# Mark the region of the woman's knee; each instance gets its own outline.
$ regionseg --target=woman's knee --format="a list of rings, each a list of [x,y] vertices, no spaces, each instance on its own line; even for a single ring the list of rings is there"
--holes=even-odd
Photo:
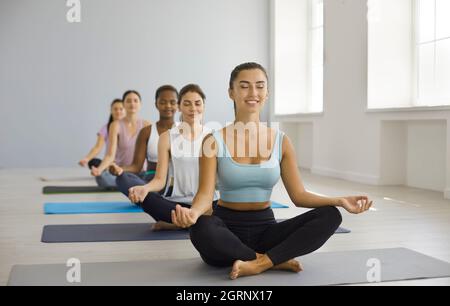
[[[217,242],[220,237],[217,237],[218,233],[218,227],[220,227],[221,220],[214,216],[201,215],[198,219],[196,223],[189,228],[191,242],[197,247],[207,244],[211,246]]]
[[[134,174],[129,172],[125,172],[118,176],[116,178],[116,184],[121,192],[127,195],[128,197],[128,192],[129,188],[136,186],[143,185],[146,183],[142,181],[141,180],[141,179]]]
[[[189,230],[191,242],[200,254],[201,258],[206,264],[217,267],[222,267],[229,266],[233,263],[233,259],[223,255],[223,242],[217,234],[217,227],[220,226],[221,220],[214,216],[210,216],[202,215],[197,221],[195,225],[191,226]]]
[[[203,236],[209,233],[213,224],[213,218],[215,217],[204,215],[203,215],[199,217],[194,225],[189,228],[191,239],[195,238],[200,235]]]
[[[149,193],[148,193],[143,202],[140,203],[140,205],[143,209],[144,211],[148,213],[152,213],[154,212],[162,209],[164,205],[162,204],[161,203],[162,198],[159,194],[151,192]]]
[[[333,225],[337,228],[342,222],[342,216],[339,210],[334,206],[328,206],[319,208],[318,207],[318,211],[322,217],[326,219],[328,224],[332,224]]]
[[[126,172],[121,175],[116,177],[116,184],[118,188],[121,192],[127,196],[128,196],[128,189],[131,187],[129,183],[129,179]]]
[[[116,177],[116,182],[117,186],[122,186],[126,185],[125,173],[123,173],[123,174]]]
[[[100,187],[109,188],[113,188],[117,187],[116,182],[116,177],[112,175],[109,171],[105,170],[100,176],[95,177],[97,183]]]

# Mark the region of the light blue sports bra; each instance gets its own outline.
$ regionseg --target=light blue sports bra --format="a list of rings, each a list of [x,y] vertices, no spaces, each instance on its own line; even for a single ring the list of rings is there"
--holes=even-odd
[[[223,201],[231,203],[258,203],[270,201],[273,188],[280,179],[281,170],[280,165],[282,157],[282,147],[284,132],[277,131],[275,142],[270,160],[257,164],[242,164],[234,161],[223,139],[221,131],[216,131],[213,135],[218,146],[218,152],[217,156],[218,164],[217,174],[218,180],[218,186],[220,193],[220,197]]]

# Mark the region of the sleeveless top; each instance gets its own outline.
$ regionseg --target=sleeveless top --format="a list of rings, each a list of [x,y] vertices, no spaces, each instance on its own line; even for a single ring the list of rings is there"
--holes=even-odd
[[[199,160],[203,139],[212,131],[206,127],[203,127],[203,133],[195,140],[191,141],[184,138],[178,127],[175,127],[170,130],[170,141],[171,159],[170,163],[172,168],[173,190],[171,197],[164,197],[168,200],[186,204],[191,204],[198,190],[199,184]],[[214,195],[214,202],[219,198],[216,192]]]
[[[127,166],[132,164],[135,149],[136,141],[138,135],[141,130],[144,126],[144,120],[140,119],[137,122],[136,131],[135,135],[130,135],[126,126],[124,120],[119,120],[119,134],[116,154],[115,159],[116,164],[120,166]],[[145,163],[143,167],[146,167]]]
[[[234,161],[228,148],[223,139],[221,131],[216,131],[213,135],[217,143],[218,149],[217,157],[218,163],[217,171],[218,185],[221,199],[226,202],[232,203],[243,202],[258,203],[270,201],[273,188],[280,179],[281,171],[282,147],[284,132],[277,131],[271,157],[270,159],[259,164],[242,164]]]
[[[150,162],[157,163],[158,161],[158,144],[160,136],[158,132],[156,123],[151,126],[151,130],[150,139],[148,140],[147,149],[147,160]],[[175,126],[179,126],[179,122],[175,122]]]
[[[151,132],[150,137],[148,141],[147,148],[147,160],[150,162],[157,163],[158,161],[158,143],[160,135],[159,135],[156,124],[151,125]]]

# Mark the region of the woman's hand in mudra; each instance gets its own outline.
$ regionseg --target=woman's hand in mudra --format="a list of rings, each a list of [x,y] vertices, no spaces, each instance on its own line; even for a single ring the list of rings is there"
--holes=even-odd
[[[359,214],[369,210],[372,205],[373,201],[369,201],[368,197],[366,196],[349,196],[351,197],[347,197],[339,198],[339,206],[343,207],[345,209],[350,213],[355,214]]]
[[[198,215],[193,209],[189,208],[183,207],[180,205],[176,205],[176,209],[171,212],[172,223],[179,227],[184,228],[188,228],[195,224],[196,223],[199,216]]]

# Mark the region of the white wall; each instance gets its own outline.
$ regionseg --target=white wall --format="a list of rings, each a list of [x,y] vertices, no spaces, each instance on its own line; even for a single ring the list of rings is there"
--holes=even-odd
[[[313,157],[314,159],[313,150],[313,141],[314,139],[313,134],[314,128],[312,123],[285,123],[280,124],[279,128],[289,137],[292,143],[296,150],[297,163],[303,168],[307,169],[311,169],[313,165]]]
[[[380,130],[380,179],[379,183],[389,185],[406,185],[408,148],[408,129],[406,124],[401,121],[387,121],[385,122],[381,122]]]
[[[446,142],[447,146],[446,155],[446,188],[444,194],[445,198],[450,199],[450,120],[448,120],[447,123],[447,127]]]
[[[270,120],[300,124],[311,123],[313,127],[309,137],[313,137],[312,160],[312,172],[369,184],[410,184],[416,187],[443,191],[450,199],[450,110],[446,109],[431,111],[403,111],[367,112],[367,51],[368,35],[366,2],[359,0],[325,0],[325,39],[324,88],[324,111],[323,115],[301,116],[274,116],[272,111]],[[403,129],[394,128],[393,133],[386,138],[386,124],[389,120],[395,126],[398,121],[406,122],[397,125]],[[397,171],[388,168],[397,161],[403,159],[403,163],[396,165]],[[435,149],[427,151],[419,149],[431,145]],[[424,172],[420,163],[428,165]],[[426,120],[426,124],[414,123]],[[306,150],[298,147],[297,151]],[[388,155],[395,160],[388,160]],[[390,143],[393,145],[387,152]],[[302,141],[296,140],[297,145]]]
[[[446,146],[446,138],[447,128],[445,120],[404,120],[400,121],[383,121],[381,124],[381,153],[380,184],[395,185],[405,185],[438,191],[443,191],[446,186]]]
[[[141,92],[143,99],[142,117],[153,121],[157,119],[154,103],[154,92],[158,86],[167,83],[180,87],[191,82],[200,83],[207,96],[206,120],[224,123],[233,119],[233,105],[227,96],[228,80],[231,70],[243,61],[256,61],[268,67],[269,61],[269,0],[127,0],[81,0],[81,23],[67,23],[66,18],[66,0],[1,0],[0,5],[0,121],[2,125],[0,132],[0,167],[35,167],[74,166],[86,153],[95,140],[97,131],[107,120],[110,102],[128,89],[135,89]]]
[[[444,166],[446,163],[446,135],[447,129],[445,121],[414,121],[408,123],[408,131],[407,140],[408,144],[407,157],[407,185],[409,186],[428,189],[437,191],[441,191],[445,190],[446,184],[446,170]]]

